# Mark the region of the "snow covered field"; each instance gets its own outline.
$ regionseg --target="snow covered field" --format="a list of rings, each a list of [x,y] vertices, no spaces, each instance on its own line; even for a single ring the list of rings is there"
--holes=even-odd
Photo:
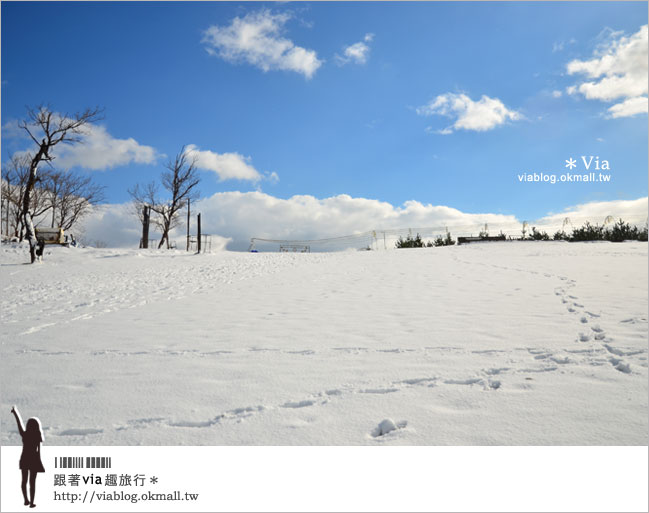
[[[181,252],[48,248],[44,265],[25,265],[27,250],[3,246],[0,255],[2,287],[1,407],[7,414],[14,403],[26,417],[39,416],[43,424],[47,445],[225,445],[362,444],[467,445],[607,445],[647,445],[648,244],[642,243],[506,242],[441,248],[316,254],[241,253],[225,252],[196,256]],[[19,436],[5,415],[0,443],[19,446]]]

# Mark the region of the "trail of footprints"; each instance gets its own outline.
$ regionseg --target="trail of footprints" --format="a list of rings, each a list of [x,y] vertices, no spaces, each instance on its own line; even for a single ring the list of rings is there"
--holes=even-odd
[[[215,284],[222,285],[279,273],[299,264],[299,260],[288,258],[268,266],[268,259],[247,260],[239,263],[215,260],[202,265],[189,265],[184,268],[176,268],[162,275],[160,269],[154,265],[148,268],[125,271],[107,270],[101,275],[96,271],[90,271],[86,274],[67,276],[63,279],[45,282],[10,284],[2,288],[3,295],[0,299],[4,322],[9,323],[19,322],[31,326],[19,335],[29,335],[59,324],[67,324],[121,310],[139,307],[155,301],[170,301],[209,291]],[[161,278],[173,281],[173,286],[159,286]]]
[[[598,343],[609,353],[608,362],[617,370],[626,374],[632,374],[631,365],[622,357],[628,357],[644,353],[644,350],[625,351],[610,344],[614,341],[598,324],[591,325],[590,321],[600,317],[600,315],[586,310],[584,305],[580,301],[578,297],[570,293],[576,285],[576,281],[560,275],[509,267],[500,265],[477,262],[478,265],[487,266],[504,270],[510,270],[537,275],[541,274],[548,278],[557,278],[565,284],[554,289],[556,294],[569,312],[577,315],[584,330],[578,333],[577,342],[593,342]],[[556,356],[551,353],[540,350],[530,350],[536,360],[547,359],[558,364],[573,363],[569,357]],[[572,350],[566,349],[566,352],[576,355],[581,354],[597,355],[601,350],[589,348]],[[590,361],[592,365],[599,365],[602,361],[596,357]],[[556,368],[548,367],[540,371],[547,371],[556,370]],[[636,319],[628,319],[620,322],[636,322]],[[456,257],[455,259],[466,264],[472,264],[475,262],[464,262]]]
[[[559,277],[566,285],[555,288],[555,295],[559,297],[566,308],[568,312],[577,316],[583,330],[578,333],[577,337],[577,341],[582,343],[593,342],[601,345],[602,348],[606,350],[609,355],[607,359],[610,364],[618,371],[627,374],[631,374],[632,372],[630,363],[623,357],[631,356],[643,353],[643,351],[625,351],[612,345],[613,339],[597,324],[591,324],[591,321],[600,317],[600,315],[586,310],[584,305],[579,302],[579,298],[571,293],[573,288],[576,286],[576,282],[565,277]],[[597,353],[601,353],[601,349],[586,348],[588,349],[569,350],[574,354],[596,355]],[[596,358],[590,362],[593,366],[599,364],[601,360]]]
[[[555,288],[555,294],[570,313],[575,314],[582,328],[575,339],[581,343],[595,342],[601,346],[564,350],[572,356],[557,355],[544,349],[523,347],[534,360],[545,365],[530,368],[495,367],[483,369],[479,375],[464,379],[445,379],[438,377],[423,377],[398,380],[373,388],[348,386],[330,389],[312,395],[307,398],[275,405],[258,405],[232,409],[205,420],[176,420],[159,417],[128,420],[124,425],[116,426],[115,430],[136,429],[156,425],[164,425],[174,428],[207,428],[226,422],[241,422],[248,417],[272,410],[284,409],[288,410],[322,406],[351,394],[392,394],[411,387],[436,387],[442,385],[457,385],[480,386],[486,391],[496,391],[503,385],[499,375],[511,373],[540,373],[556,371],[560,366],[575,362],[571,359],[580,355],[590,359],[590,365],[600,365],[607,361],[616,370],[625,374],[633,373],[627,357],[643,353],[642,350],[626,351],[613,345],[613,339],[597,324],[591,324],[591,320],[598,319],[600,315],[586,310],[578,297],[570,293],[577,283],[563,276],[545,275],[561,279],[566,284]],[[193,350],[169,350],[156,353],[170,356],[193,355],[201,357],[231,354],[233,351],[221,351],[201,352]],[[274,351],[304,357],[313,356],[317,352],[311,349],[287,351],[271,348],[249,347],[247,351]],[[103,433],[102,429],[73,428],[58,432],[58,436],[83,436]],[[111,350],[95,351],[93,355],[110,355],[129,356],[135,354],[150,354],[146,351],[133,353]],[[331,350],[355,354],[369,352],[370,348],[358,347],[336,347]],[[409,353],[415,349],[375,349],[377,353]],[[449,351],[462,349],[453,347],[427,347],[423,350]],[[497,354],[504,351],[492,349],[471,351],[477,354]],[[369,434],[375,438],[383,437],[375,429]],[[396,431],[405,427],[408,423],[404,421],[397,425]],[[604,352],[609,355],[603,362],[600,355]],[[42,354],[71,354],[66,352]],[[636,322],[633,318],[623,322]],[[534,379],[526,376],[525,381]]]
[[[159,417],[128,420],[125,425],[115,426],[116,430],[145,428],[154,425],[164,425],[174,428],[207,428],[226,422],[242,422],[248,417],[272,410],[284,409],[288,410],[322,406],[351,394],[389,394],[413,387],[436,387],[442,385],[479,385],[486,391],[495,391],[501,388],[502,382],[499,378],[501,374],[516,373],[544,373],[558,370],[559,366],[574,363],[571,357],[558,355],[543,349],[533,348],[520,348],[527,351],[535,361],[546,364],[540,367],[523,368],[497,367],[482,369],[480,375],[464,379],[443,379],[439,377],[422,377],[392,381],[385,385],[372,388],[347,386],[329,389],[312,395],[307,398],[275,405],[258,405],[232,409],[205,420],[176,420]],[[576,285],[575,281],[563,276],[493,265],[501,269],[538,274],[563,281],[564,285],[555,288],[555,294],[570,313],[576,315],[582,328],[575,339],[581,343],[595,342],[601,346],[564,350],[573,357],[582,355],[589,359],[590,365],[600,365],[607,362],[616,370],[625,374],[633,373],[627,357],[643,353],[643,350],[626,351],[612,345],[613,339],[597,324],[590,323],[601,315],[586,310],[578,297],[570,293]],[[160,351],[158,354],[207,356],[233,353],[228,351],[201,352],[200,351]],[[101,434],[103,429],[78,429],[74,428],[55,433],[60,436]],[[250,347],[248,351],[275,351],[307,357],[317,353],[311,349],[298,351],[282,351],[277,349]],[[331,350],[356,354],[367,352],[370,348],[356,347],[338,347]],[[367,435],[378,439],[384,435],[384,421]],[[110,350],[94,352],[93,355],[108,354],[127,355],[147,353],[128,353]],[[411,352],[415,349],[377,349],[376,352],[391,353]],[[492,349],[471,351],[477,354],[497,354],[504,351]],[[407,421],[401,421],[387,432],[399,431],[407,426]],[[423,350],[461,350],[461,348],[428,347]],[[601,358],[602,353],[610,355],[603,362]],[[633,318],[623,322],[636,322]],[[530,376],[524,380],[533,380]],[[70,354],[63,352],[56,354]]]
[[[242,423],[245,419],[258,414],[275,410],[292,410],[326,405],[333,401],[340,400],[353,394],[360,394],[379,395],[390,394],[417,387],[425,387],[430,388],[446,385],[476,385],[482,387],[486,391],[498,390],[501,386],[501,381],[495,378],[500,374],[512,370],[508,367],[496,367],[483,370],[484,377],[473,377],[465,379],[446,379],[438,377],[421,377],[395,380],[385,384],[372,387],[347,385],[329,389],[313,394],[304,399],[293,401],[288,401],[274,405],[259,405],[243,407],[228,410],[213,417],[202,420],[179,420],[160,417],[131,419],[120,425],[113,427],[117,431],[132,429],[140,429],[156,426],[165,426],[173,428],[207,428],[228,422]],[[367,434],[370,438],[378,439],[392,432],[397,432],[408,425],[408,421],[401,421],[395,424],[393,429],[386,430],[380,426],[386,422],[385,420]],[[58,436],[80,436],[100,434],[105,430],[93,428],[74,428],[52,433]],[[486,351],[472,351],[476,353],[483,353]],[[367,348],[352,348],[356,350]]]
[[[265,412],[284,409],[291,410],[325,405],[335,400],[339,400],[351,394],[388,394],[398,392],[409,387],[436,387],[439,383],[450,384],[480,384],[487,389],[497,389],[500,385],[499,381],[475,378],[466,380],[440,380],[436,377],[423,377],[392,381],[386,386],[379,386],[375,388],[344,386],[325,390],[298,401],[288,401],[275,405],[258,405],[231,409],[206,420],[179,420],[160,417],[142,418],[127,420],[124,424],[113,427],[117,432],[129,429],[139,429],[155,426],[167,426],[173,428],[207,428],[228,422],[240,423],[251,416]],[[51,433],[60,436],[82,436],[99,434],[103,433],[105,429],[87,428],[73,428]],[[375,427],[367,436],[374,438],[379,438],[391,432],[401,430],[407,426],[407,421],[401,421],[395,425],[393,429],[387,430]],[[45,430],[52,431],[52,427]]]

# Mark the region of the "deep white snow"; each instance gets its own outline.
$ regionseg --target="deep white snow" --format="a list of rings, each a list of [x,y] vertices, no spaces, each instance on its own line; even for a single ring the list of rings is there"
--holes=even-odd
[[[2,286],[1,406],[7,413],[15,403],[25,417],[38,416],[42,421],[47,444],[134,445],[241,445],[338,444],[493,445],[533,445],[647,445],[648,244],[642,243],[507,242],[440,248],[319,254],[235,253],[192,255],[182,252],[48,248],[42,264],[28,265],[27,249],[2,245],[0,256]],[[0,443],[20,445],[14,425],[3,423]]]

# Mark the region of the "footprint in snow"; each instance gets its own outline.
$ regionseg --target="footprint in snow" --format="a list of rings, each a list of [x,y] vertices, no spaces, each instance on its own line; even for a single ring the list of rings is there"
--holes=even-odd
[[[104,429],[92,428],[71,428],[58,433],[59,436],[82,436],[102,433]]]
[[[502,385],[501,381],[497,380],[489,380],[489,388],[495,390],[499,389]]]
[[[301,408],[305,407],[312,406],[316,403],[314,400],[302,400],[304,401],[294,402],[288,402],[283,404],[282,407],[287,408]]]
[[[631,373],[631,369],[629,364],[625,363],[621,360],[616,358],[610,358],[610,362],[616,370],[626,374],[630,374]]]
[[[453,379],[449,379],[444,381],[445,384],[466,385],[471,385],[481,383],[484,381],[480,378],[469,378],[471,379],[457,380]]]
[[[413,385],[429,383],[434,383],[436,380],[436,378],[413,378],[409,379],[406,379],[399,382],[400,383],[409,385]],[[435,386],[433,385],[428,385],[431,386]]]
[[[394,388],[380,388],[378,389],[366,389],[360,390],[361,393],[370,394],[384,394],[396,392],[400,389]]]
[[[507,367],[503,367],[499,368],[491,368],[484,371],[488,375],[497,375],[509,370],[511,369]]]
[[[618,356],[624,356],[625,354],[623,351],[614,347],[609,345],[610,344],[604,344],[604,346],[607,350],[609,352]]]

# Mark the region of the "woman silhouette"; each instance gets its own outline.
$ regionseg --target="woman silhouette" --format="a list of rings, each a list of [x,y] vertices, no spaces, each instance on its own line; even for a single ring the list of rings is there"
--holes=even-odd
[[[19,432],[22,438],[23,448],[20,460],[20,468],[22,472],[22,478],[21,487],[24,499],[24,504],[28,505],[32,508],[35,507],[34,501],[36,486],[35,484],[37,473],[45,471],[40,456],[40,445],[43,440],[43,436],[39,419],[35,417],[31,418],[27,421],[26,429],[23,427],[22,420],[19,413],[14,405],[11,411],[15,416]],[[29,477],[30,487],[30,501],[27,497],[27,481]]]

